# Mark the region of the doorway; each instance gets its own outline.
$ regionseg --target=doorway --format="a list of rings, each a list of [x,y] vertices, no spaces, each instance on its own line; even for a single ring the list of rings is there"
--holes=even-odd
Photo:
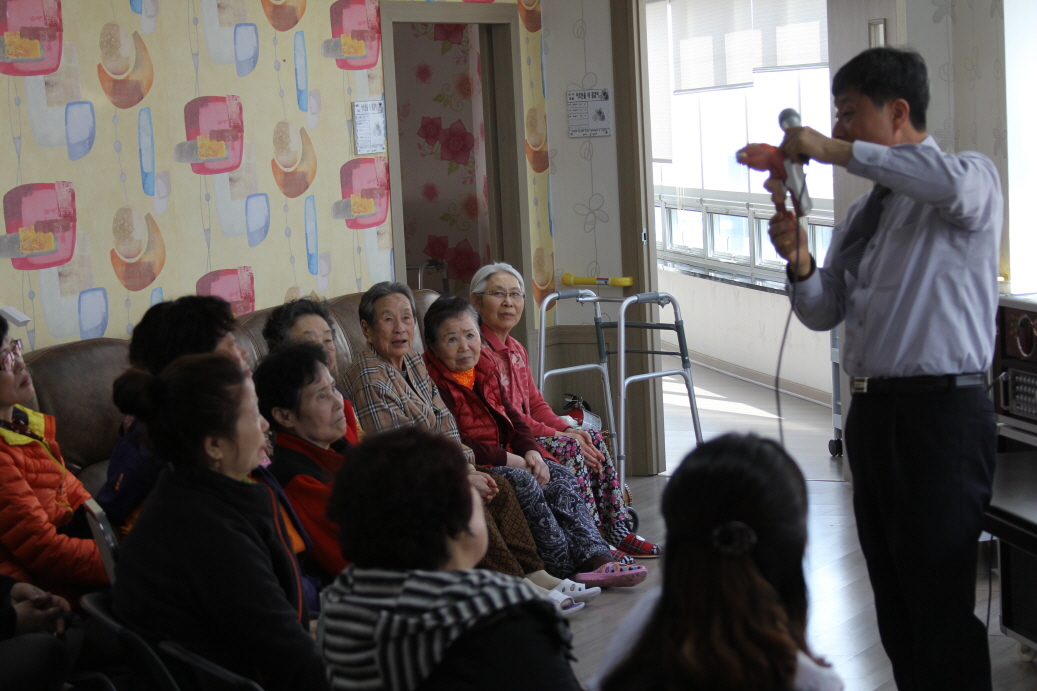
[[[519,38],[519,19],[514,5],[474,5],[384,0],[380,5],[387,122],[396,280],[445,293],[466,295],[471,276],[478,267],[492,261],[507,261],[528,277],[529,232],[522,122],[516,116],[521,106]],[[516,335],[526,333],[525,325],[518,325]]]

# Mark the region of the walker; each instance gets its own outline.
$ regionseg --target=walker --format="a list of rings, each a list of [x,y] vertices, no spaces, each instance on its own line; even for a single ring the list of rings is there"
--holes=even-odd
[[[626,389],[632,383],[676,375],[681,376],[686,385],[697,445],[702,443],[702,435],[684,329],[684,324],[678,302],[672,294],[664,292],[649,292],[626,297],[602,297],[587,289],[571,289],[552,293],[546,296],[540,305],[540,322],[537,365],[538,369],[537,385],[543,392],[547,377],[593,370],[600,372],[605,398],[606,413],[611,434],[616,438],[615,450],[619,468],[620,484],[628,495],[625,481],[626,449]],[[581,304],[593,304],[595,312],[594,321],[599,358],[598,362],[549,370],[545,370],[546,342],[546,312],[554,302],[565,299],[575,299]],[[672,331],[677,335],[679,351],[666,351],[626,349],[626,328],[633,328]],[[677,355],[681,360],[681,368],[626,376],[626,358],[628,354]],[[661,307],[672,306],[675,320],[671,323],[635,322],[626,320],[626,310],[633,304],[656,304]],[[618,426],[614,415],[608,356],[617,354],[620,389]],[[619,303],[620,307],[618,322],[603,322],[601,303]],[[607,350],[604,329],[618,328],[617,350]],[[632,517],[632,529],[635,533],[639,520],[627,497],[626,502]]]

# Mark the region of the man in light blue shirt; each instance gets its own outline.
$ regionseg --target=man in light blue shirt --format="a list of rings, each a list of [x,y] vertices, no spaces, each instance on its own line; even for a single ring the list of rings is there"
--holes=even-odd
[[[991,689],[990,664],[985,627],[974,615],[976,552],[983,512],[989,502],[996,450],[995,416],[985,383],[994,348],[998,263],[1003,207],[999,178],[992,162],[979,153],[944,154],[924,128],[929,95],[925,62],[914,52],[878,47],[858,55],[835,74],[832,90],[837,112],[832,139],[809,128],[790,128],[782,145],[785,154],[840,166],[877,184],[872,193],[857,200],[833,233],[825,268],[818,268],[807,250],[806,236],[792,212],[778,213],[771,221],[770,236],[777,252],[788,261],[789,292],[797,315],[808,328],[826,331],[846,321],[842,363],[851,380],[853,399],[845,425],[847,452],[854,478],[854,503],[859,535],[874,591],[880,634],[899,689]],[[776,201],[785,196],[780,181],[767,181]]]

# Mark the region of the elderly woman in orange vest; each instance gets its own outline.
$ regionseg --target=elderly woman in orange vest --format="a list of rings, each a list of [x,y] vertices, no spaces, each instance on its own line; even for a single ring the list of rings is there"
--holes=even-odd
[[[0,573],[62,595],[77,596],[87,590],[107,583],[107,577],[97,545],[90,535],[82,506],[91,496],[66,467],[56,441],[54,418],[23,407],[35,397],[32,381],[23,359],[21,341],[9,338],[7,321],[0,316],[0,500]]]
[[[489,351],[483,358],[477,313],[466,300],[456,297],[441,297],[429,307],[424,319],[424,332],[427,348],[423,355],[429,374],[456,418],[462,442],[473,450],[477,464],[492,466],[512,482],[534,531],[541,553],[550,573],[575,569],[572,580],[598,586],[625,586],[638,584],[648,574],[643,566],[620,564],[611,559],[609,547],[601,537],[582,498],[575,478],[565,467],[551,460],[545,461],[540,447],[517,411],[506,401],[499,373],[499,365]],[[539,502],[527,495],[530,485],[536,488]],[[527,481],[530,475],[537,479],[535,483]]]

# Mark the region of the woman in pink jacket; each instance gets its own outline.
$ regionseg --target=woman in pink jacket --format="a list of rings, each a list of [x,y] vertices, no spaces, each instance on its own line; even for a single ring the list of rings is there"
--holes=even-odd
[[[524,278],[507,263],[495,263],[481,267],[472,278],[471,301],[480,315],[482,335],[487,347],[500,361],[500,374],[510,404],[523,414],[524,420],[539,444],[575,474],[591,511],[608,541],[625,554],[639,558],[655,558],[661,555],[660,547],[631,532],[628,513],[624,504],[618,476],[601,432],[574,429],[558,417],[546,402],[535,384],[525,348],[509,334],[521,318],[525,303]]]

